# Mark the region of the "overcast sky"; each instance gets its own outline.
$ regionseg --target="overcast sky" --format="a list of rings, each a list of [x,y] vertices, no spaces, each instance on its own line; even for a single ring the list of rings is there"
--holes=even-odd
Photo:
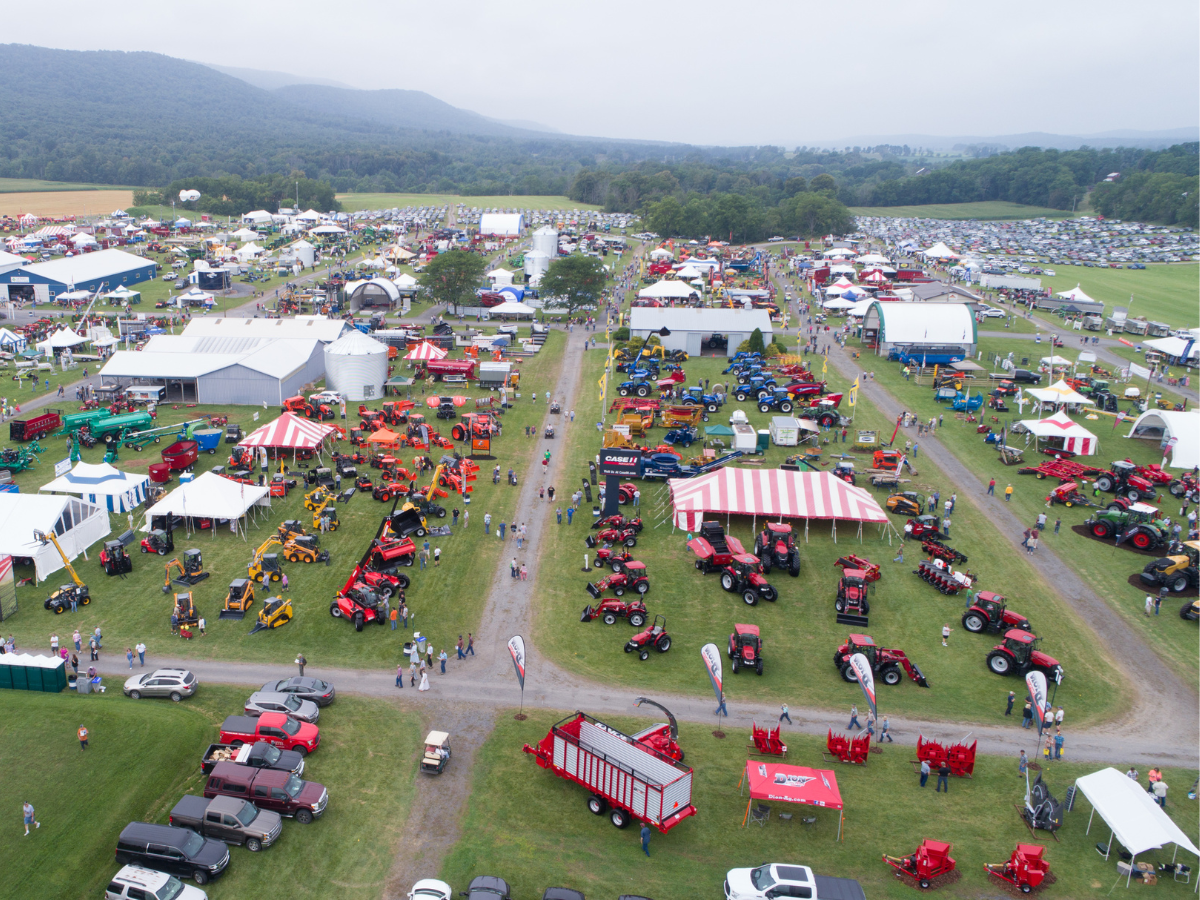
[[[788,0],[657,2],[650,0],[455,2],[392,0],[203,0],[124,0],[116,5],[66,0],[44,5],[1,0],[4,41],[70,49],[148,50],[211,63],[319,76],[363,88],[399,88],[423,90],[447,102],[497,118],[533,120],[569,133],[714,144],[799,144],[869,134],[995,135],[1034,131],[1079,135],[1126,129],[1153,131],[1194,126],[1200,121],[1200,5],[1194,0],[1155,0],[1143,5],[1093,0],[932,1],[835,3]]]

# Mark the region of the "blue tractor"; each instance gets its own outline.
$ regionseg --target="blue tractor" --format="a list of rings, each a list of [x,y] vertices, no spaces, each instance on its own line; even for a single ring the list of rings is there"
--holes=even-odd
[[[757,375],[745,384],[739,384],[733,392],[735,397],[740,403],[750,398],[756,399],[771,396],[775,391],[778,385],[775,379],[769,376]]]
[[[664,437],[664,441],[668,444],[673,445],[679,444],[685,447],[690,447],[692,443],[698,440],[698,430],[693,426],[685,426],[667,431]]]
[[[761,413],[776,412],[783,414],[790,414],[795,407],[794,401],[785,388],[776,388],[771,393],[765,396],[760,396],[758,400],[758,408]]]
[[[724,401],[723,394],[706,394],[701,386],[693,386],[683,389],[680,404],[687,406],[704,406],[707,413],[716,413]]]
[[[763,361],[761,354],[757,352],[752,353],[743,351],[735,354],[726,370],[721,374],[729,374],[739,367],[753,363],[761,365]]]
[[[627,397],[631,395],[635,395],[641,398],[649,397],[656,387],[644,380],[630,380],[620,384],[618,388],[618,394],[622,397]]]

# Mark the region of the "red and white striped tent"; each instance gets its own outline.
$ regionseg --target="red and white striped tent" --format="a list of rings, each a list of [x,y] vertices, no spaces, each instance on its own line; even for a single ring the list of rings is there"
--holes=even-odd
[[[404,359],[409,360],[439,360],[445,358],[448,354],[448,352],[427,341],[423,341],[405,355]]]
[[[301,417],[289,412],[251,432],[237,446],[296,449],[318,449],[325,439],[337,430],[334,426],[324,424]]]
[[[864,489],[853,486],[827,472],[804,472],[782,469],[757,470],[726,467],[692,479],[672,479],[668,483],[674,508],[674,526],[691,531],[696,531],[706,515],[731,514],[761,516],[769,520],[797,519],[844,520],[860,523],[887,523],[887,516],[871,495]]]

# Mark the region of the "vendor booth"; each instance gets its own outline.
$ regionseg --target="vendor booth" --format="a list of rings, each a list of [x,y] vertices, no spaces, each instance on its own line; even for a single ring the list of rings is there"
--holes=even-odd
[[[1098,450],[1098,438],[1083,426],[1074,421],[1062,410],[1047,418],[1038,420],[1021,420],[1013,430],[1023,430],[1040,440],[1044,439],[1048,446],[1064,450],[1075,455],[1095,455]]]
[[[748,760],[739,787],[749,786],[749,798],[743,822],[743,828],[751,816],[751,806],[755,800],[805,805],[835,809],[839,811],[839,821],[837,839],[841,840],[844,808],[834,771],[782,764]]]
[[[145,502],[149,476],[121,471],[106,463],[94,464],[79,462],[70,472],[39,488],[41,492],[78,494],[85,502],[106,508],[110,512],[125,513]]]
[[[36,578],[40,581],[64,567],[60,555],[51,543],[42,543],[34,538],[34,531],[54,533],[61,549],[72,561],[90,546],[108,535],[111,530],[108,515],[104,508],[73,497],[57,495],[32,495],[13,493],[0,493],[0,553],[17,558],[31,558],[34,564]]]
[[[264,485],[255,485],[238,482],[210,472],[204,472],[191,482],[182,484],[149,509],[143,529],[149,531],[149,523],[157,516],[176,516],[195,519],[204,518],[235,523],[235,527],[245,537],[245,518],[252,507],[258,505],[270,507],[269,488]]]

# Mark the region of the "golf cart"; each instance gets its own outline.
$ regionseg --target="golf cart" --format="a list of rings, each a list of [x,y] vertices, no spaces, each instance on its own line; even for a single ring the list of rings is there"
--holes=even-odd
[[[441,774],[450,759],[451,753],[450,741],[448,733],[434,730],[428,733],[424,741],[424,750],[420,766],[422,772],[436,775]]]

